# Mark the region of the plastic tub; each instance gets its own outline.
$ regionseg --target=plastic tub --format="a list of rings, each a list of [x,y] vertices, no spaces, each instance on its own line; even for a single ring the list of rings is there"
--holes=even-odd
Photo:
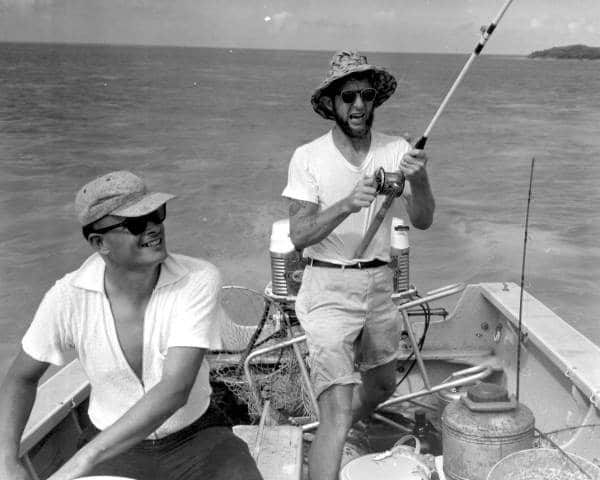
[[[506,456],[495,464],[487,476],[487,480],[600,480],[600,468],[591,462],[577,455],[571,454],[566,455],[558,450],[546,448],[535,448],[516,452]]]

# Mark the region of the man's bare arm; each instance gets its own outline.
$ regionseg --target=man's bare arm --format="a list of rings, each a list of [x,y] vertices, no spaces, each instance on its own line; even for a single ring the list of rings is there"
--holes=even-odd
[[[423,150],[417,150],[413,149],[403,156],[400,165],[400,169],[405,175],[408,183],[402,196],[403,201],[411,222],[414,227],[420,229],[427,229],[432,225],[435,208],[435,202],[429,181],[428,175],[426,170],[427,156]]]
[[[321,212],[317,204],[310,202],[296,200],[292,199],[289,205],[290,227],[290,237],[295,247],[299,250],[311,245],[319,242],[328,236],[350,213],[341,204],[337,204]]]
[[[13,362],[5,378],[0,387],[0,478],[8,478],[17,480],[30,478],[21,464],[18,456],[21,437],[34,403],[37,391],[38,382],[48,367],[48,363],[40,362],[34,359],[21,350]]]
[[[350,214],[370,205],[375,198],[376,193],[372,177],[366,177],[360,180],[350,194],[330,207],[320,212],[317,204],[310,202],[291,199],[289,207],[290,227],[290,238],[297,249],[301,249],[319,242],[328,236]]]
[[[164,365],[161,380],[150,390],[120,418],[116,422],[96,436],[93,440],[81,449],[48,480],[65,480],[79,477],[84,475],[96,465],[115,456],[137,444],[155,430],[180,408],[185,405],[204,357],[205,349],[189,347],[170,347]]]

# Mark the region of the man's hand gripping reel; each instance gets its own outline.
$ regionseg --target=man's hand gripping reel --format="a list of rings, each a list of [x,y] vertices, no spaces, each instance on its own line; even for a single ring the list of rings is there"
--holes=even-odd
[[[353,258],[360,259],[382,223],[388,210],[392,204],[394,199],[402,194],[405,184],[405,175],[401,172],[386,172],[383,168],[379,168],[375,173],[374,177],[376,190],[378,194],[386,195],[385,200],[376,215],[368,229],[361,243],[355,253]],[[422,136],[413,148],[417,149],[423,149],[428,138]]]

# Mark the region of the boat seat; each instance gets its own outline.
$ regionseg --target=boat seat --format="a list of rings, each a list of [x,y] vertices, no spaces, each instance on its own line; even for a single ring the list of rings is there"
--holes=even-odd
[[[255,457],[258,467],[265,480],[300,480],[302,471],[302,428],[288,425],[265,426],[261,433],[258,426],[248,425],[233,426],[233,431],[236,435],[247,443],[251,454]],[[256,448],[257,440],[260,445]]]

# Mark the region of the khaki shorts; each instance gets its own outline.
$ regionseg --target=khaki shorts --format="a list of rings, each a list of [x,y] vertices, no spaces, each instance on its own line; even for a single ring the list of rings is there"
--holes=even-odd
[[[307,266],[303,276],[302,284],[296,300],[296,314],[306,334],[309,351],[309,363],[314,391],[317,397],[331,385],[361,384],[360,373],[388,363],[396,358],[399,346],[401,329],[400,314],[391,300],[393,271],[387,266],[365,269],[344,269]]]

